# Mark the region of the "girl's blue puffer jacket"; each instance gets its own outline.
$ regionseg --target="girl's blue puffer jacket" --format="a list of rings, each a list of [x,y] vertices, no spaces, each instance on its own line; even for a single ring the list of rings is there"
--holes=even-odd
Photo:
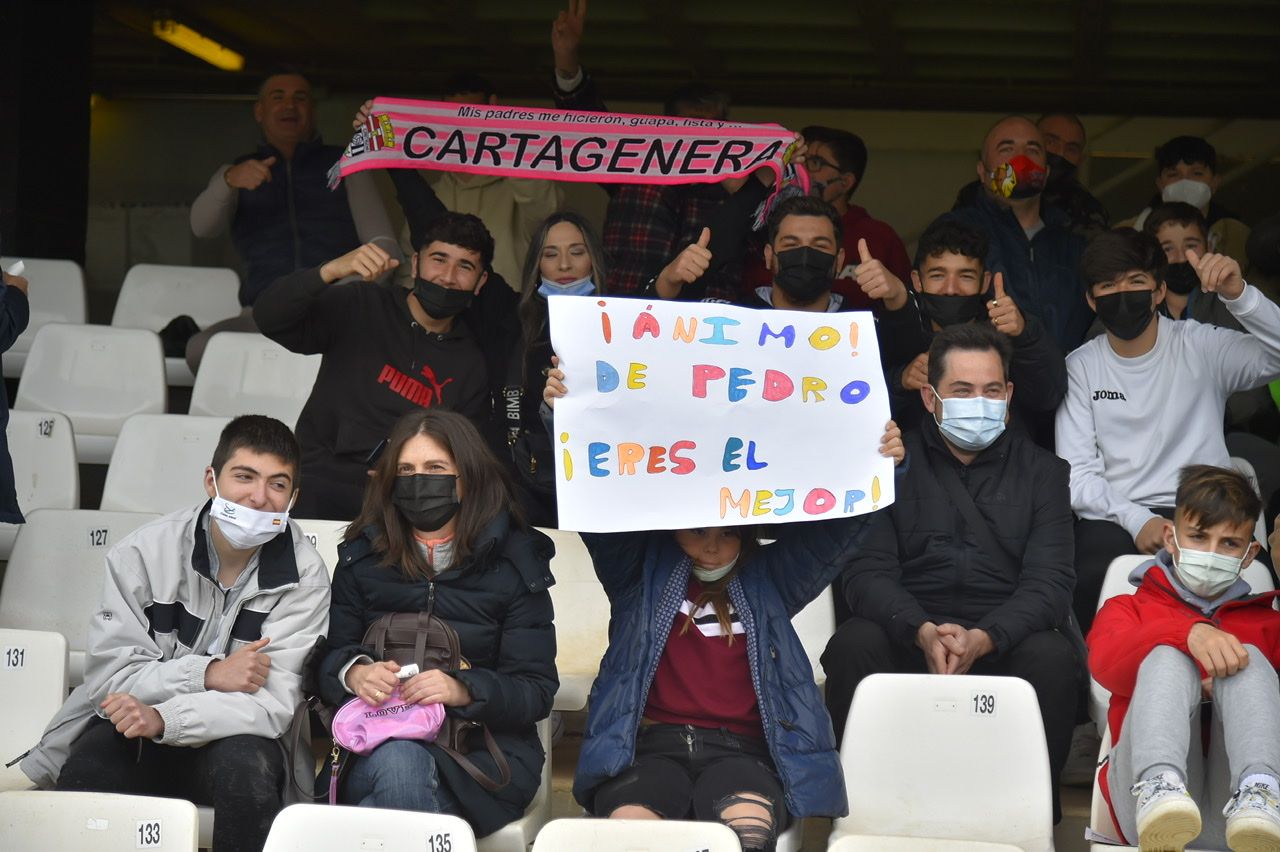
[[[785,793],[787,809],[794,817],[846,815],[847,801],[833,729],[802,644],[791,625],[791,618],[821,593],[843,569],[862,537],[868,515],[778,527],[778,541],[756,551],[727,589],[742,622],[765,736]],[[576,771],[573,793],[578,802],[589,808],[597,786],[628,768],[634,757],[637,730],[646,704],[647,694],[677,611],[688,589],[689,562],[669,531],[582,535],[611,604],[610,642],[591,692],[586,733]]]

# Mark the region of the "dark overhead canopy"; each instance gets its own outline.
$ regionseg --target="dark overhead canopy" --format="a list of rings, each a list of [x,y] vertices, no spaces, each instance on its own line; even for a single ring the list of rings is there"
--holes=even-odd
[[[590,0],[583,57],[613,99],[659,101],[680,82],[696,77],[729,91],[737,104],[851,108],[1009,111],[1067,110],[1092,113],[1280,118],[1280,5],[1273,0],[814,0],[798,4],[763,0]],[[451,72],[472,71],[489,76],[505,98],[545,98],[551,69],[550,24],[563,4],[552,0],[167,0],[169,15],[246,56],[248,66],[240,75],[219,71],[149,35],[157,6],[138,2],[99,2],[94,38],[94,89],[109,95],[245,94],[265,69],[279,62],[297,65],[329,89],[432,96]]]

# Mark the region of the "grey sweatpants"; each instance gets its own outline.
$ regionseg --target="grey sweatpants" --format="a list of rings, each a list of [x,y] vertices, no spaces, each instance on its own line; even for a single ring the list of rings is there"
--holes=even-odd
[[[1195,848],[1227,850],[1222,810],[1245,776],[1257,773],[1280,775],[1280,682],[1268,659],[1253,645],[1245,645],[1250,663],[1234,675],[1213,679],[1213,711],[1207,756],[1201,746],[1201,710],[1203,697],[1199,671],[1193,659],[1172,646],[1162,645],[1154,648],[1142,662],[1118,743],[1113,746],[1108,773],[1110,797],[1121,830],[1129,841],[1137,842],[1136,799],[1129,790],[1134,783],[1164,771],[1173,771],[1185,779],[1188,792],[1200,807],[1203,829]]]

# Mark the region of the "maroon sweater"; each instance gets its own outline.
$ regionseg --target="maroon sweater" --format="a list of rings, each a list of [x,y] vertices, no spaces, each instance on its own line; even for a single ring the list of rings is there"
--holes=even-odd
[[[713,607],[707,606],[693,614],[693,623],[685,630],[693,604],[702,591],[702,584],[691,576],[685,600],[675,618],[649,692],[644,717],[655,722],[710,728],[725,728],[736,734],[762,738],[763,731],[748,660],[745,634],[736,612],[731,611],[733,642],[729,643],[723,634]]]

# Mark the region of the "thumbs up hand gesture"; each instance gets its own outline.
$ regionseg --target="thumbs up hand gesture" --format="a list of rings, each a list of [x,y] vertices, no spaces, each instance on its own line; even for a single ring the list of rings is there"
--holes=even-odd
[[[872,257],[865,239],[860,238],[858,242],[859,260],[856,272],[856,280],[858,285],[869,298],[882,300],[887,310],[892,311],[899,310],[907,304],[908,297],[904,283],[880,262]]]
[[[710,229],[704,227],[697,242],[689,245],[660,272],[655,282],[655,288],[659,296],[664,299],[673,299],[677,297],[685,285],[695,282],[708,270],[712,259],[712,254],[708,248],[711,237]]]
[[[1207,293],[1216,292],[1223,298],[1230,300],[1238,299],[1243,292],[1245,284],[1238,261],[1222,254],[1210,253],[1201,256],[1189,249],[1186,253],[1186,259],[1195,271],[1201,282],[1202,290]]]
[[[1003,273],[996,272],[993,279],[994,298],[988,302],[988,311],[990,321],[997,330],[1012,338],[1020,336],[1025,329],[1025,319],[1015,302],[1006,292],[1004,286]]]

